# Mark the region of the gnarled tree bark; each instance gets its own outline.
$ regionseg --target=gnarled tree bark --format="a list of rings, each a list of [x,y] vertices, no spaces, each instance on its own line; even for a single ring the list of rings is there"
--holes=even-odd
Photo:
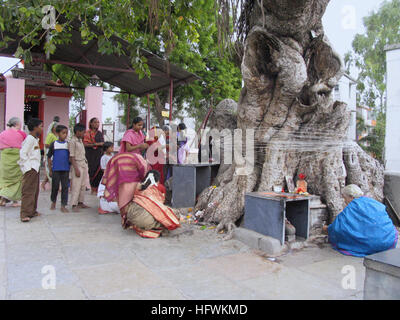
[[[358,185],[369,195],[378,200],[383,199],[383,167],[355,144],[346,140],[350,117],[345,104],[337,101],[333,101],[332,92],[343,74],[341,59],[332,48],[324,33],[321,20],[329,0],[248,0],[247,11],[247,32],[241,67],[244,85],[238,105],[237,118],[237,127],[244,131],[250,128],[255,129],[255,154],[256,164],[252,174],[244,176],[237,175],[235,169],[240,166],[235,162],[228,170],[221,172],[217,178],[218,187],[205,190],[199,197],[196,210],[204,210],[204,220],[219,223],[218,230],[224,228],[231,230],[244,211],[244,196],[246,192],[272,190],[274,186],[284,185],[285,175],[294,177],[300,173],[306,174],[310,193],[320,195],[328,207],[332,220],[343,208],[344,204],[341,197],[341,189],[347,184],[354,183]]]

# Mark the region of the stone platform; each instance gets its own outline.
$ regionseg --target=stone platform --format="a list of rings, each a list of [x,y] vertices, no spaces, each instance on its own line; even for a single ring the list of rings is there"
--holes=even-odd
[[[50,211],[49,192],[41,192],[39,202],[39,210],[43,216],[34,219],[29,223],[20,223],[18,208],[0,208],[0,299],[218,299],[363,299],[364,269],[363,260],[344,256],[331,249],[329,245],[321,244],[299,250],[289,250],[287,254],[277,258],[268,257],[236,240],[223,241],[221,235],[210,229],[201,230],[199,226],[184,224],[181,229],[171,232],[170,236],[157,239],[143,239],[130,230],[122,230],[119,215],[97,215],[97,198],[87,195],[87,202],[92,208],[76,213],[63,214],[59,211]],[[342,269],[346,265],[355,266],[357,276],[356,289],[347,291],[341,287]],[[43,266],[54,266],[56,273],[56,289],[43,289],[42,282],[47,273],[42,274]]]

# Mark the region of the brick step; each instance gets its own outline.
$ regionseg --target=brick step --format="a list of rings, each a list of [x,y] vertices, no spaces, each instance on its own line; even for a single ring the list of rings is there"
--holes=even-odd
[[[310,208],[310,235],[317,235],[321,233],[321,229],[324,224],[328,221],[329,217],[328,211],[326,205],[321,204],[319,207]]]
[[[327,206],[325,204],[321,203],[322,204],[318,204],[314,205],[310,204],[310,208],[311,210],[316,209],[327,209]]]
[[[321,201],[321,200],[320,196],[313,195],[310,200],[310,209],[323,209],[328,207]]]

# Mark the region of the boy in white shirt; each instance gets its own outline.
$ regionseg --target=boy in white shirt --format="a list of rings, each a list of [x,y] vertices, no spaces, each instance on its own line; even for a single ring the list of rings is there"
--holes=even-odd
[[[39,192],[39,184],[40,180],[39,175],[39,171],[41,159],[41,155],[39,143],[39,138],[43,130],[43,121],[36,118],[31,118],[28,123],[28,128],[30,133],[22,143],[22,146],[20,150],[20,157],[19,164],[23,173],[22,186],[22,193],[20,217],[22,222],[29,222],[31,218],[41,215],[37,211],[37,203]]]
[[[101,157],[100,164],[101,169],[103,172],[107,169],[106,168],[108,162],[113,156],[114,149],[113,148],[113,143],[109,142],[105,142],[103,146],[104,155]]]
[[[108,202],[104,197],[105,186],[100,182],[98,189],[97,197],[100,199],[99,204],[98,213],[101,214],[105,214],[115,212],[115,213],[119,213],[119,209],[118,204],[117,202]],[[113,157],[113,144],[110,142],[105,142],[103,146],[104,154],[101,159],[100,164],[104,174],[106,169],[108,161]]]

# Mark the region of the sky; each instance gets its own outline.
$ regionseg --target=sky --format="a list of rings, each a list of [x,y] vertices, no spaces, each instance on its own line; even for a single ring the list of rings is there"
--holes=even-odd
[[[351,45],[355,35],[358,33],[364,33],[364,28],[362,22],[362,18],[378,8],[385,0],[331,0],[331,1],[327,8],[323,21],[325,32],[334,48],[342,57],[347,51],[351,50]],[[104,94],[103,105],[103,119],[110,117],[114,118],[115,117],[113,105],[116,103],[112,100],[112,94]],[[0,57],[0,73],[3,73],[18,61],[17,59],[13,59]]]
[[[323,18],[323,25],[327,36],[336,51],[343,57],[345,53],[351,50],[352,41],[357,33],[364,34],[363,18],[373,11],[377,11],[384,0],[331,0],[328,6],[325,14]]]

